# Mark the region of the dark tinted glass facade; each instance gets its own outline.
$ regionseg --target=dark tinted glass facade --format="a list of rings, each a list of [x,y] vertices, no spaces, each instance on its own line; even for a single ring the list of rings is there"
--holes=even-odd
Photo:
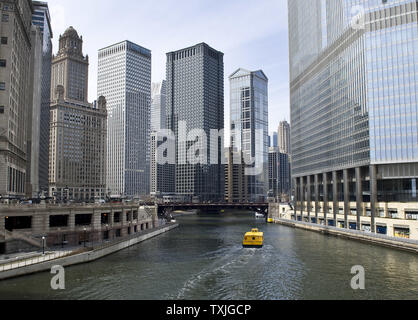
[[[176,167],[175,171],[176,193],[187,196],[198,197],[202,201],[214,201],[223,200],[224,190],[223,143],[221,138],[216,142],[209,139],[211,129],[220,130],[224,128],[224,73],[223,54],[203,43],[195,46],[167,54],[167,128],[174,132],[176,139]],[[191,164],[186,161],[187,150],[196,143],[189,142],[185,144],[179,143],[179,127],[180,123],[185,123],[185,128],[188,133],[195,129],[204,129],[207,139],[207,164]],[[211,149],[216,148],[213,143],[219,144],[216,155],[211,154]],[[199,143],[203,141],[195,141]]]

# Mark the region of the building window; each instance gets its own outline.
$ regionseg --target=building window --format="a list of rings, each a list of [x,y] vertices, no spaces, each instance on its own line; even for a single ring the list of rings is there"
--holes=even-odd
[[[0,82],[0,90],[5,90],[5,82]]]
[[[0,67],[6,67],[6,60],[4,59],[0,59]]]
[[[3,45],[7,45],[8,43],[8,38],[6,37],[1,37],[1,44]]]
[[[2,17],[2,22],[8,22],[9,20],[9,15],[7,14],[3,14]]]
[[[0,114],[4,114],[4,106],[0,106]]]

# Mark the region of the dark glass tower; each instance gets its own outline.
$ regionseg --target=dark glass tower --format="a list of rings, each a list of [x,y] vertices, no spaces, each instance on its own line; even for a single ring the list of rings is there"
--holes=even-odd
[[[48,181],[49,149],[50,120],[51,82],[52,43],[51,39],[53,36],[51,25],[51,20],[48,5],[46,2],[36,1],[32,1],[34,9],[32,16],[32,23],[37,26],[39,26],[42,33],[43,39],[41,86],[41,103],[40,126],[39,162],[39,188],[41,192],[48,192]]]
[[[167,127],[175,133],[176,141],[175,192],[180,195],[184,195],[187,200],[197,196],[200,201],[216,201],[223,200],[224,192],[223,142],[221,138],[211,141],[210,136],[210,130],[222,130],[224,126],[224,74],[223,53],[213,49],[204,43],[173,52],[167,53]],[[190,142],[183,144],[179,141],[179,131],[182,123],[188,132],[195,129],[203,129],[207,137],[207,163],[190,164],[186,159],[187,150],[196,143]],[[195,141],[199,143],[204,141]]]

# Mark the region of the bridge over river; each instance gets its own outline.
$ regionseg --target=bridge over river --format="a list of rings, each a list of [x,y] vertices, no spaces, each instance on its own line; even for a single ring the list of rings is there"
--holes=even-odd
[[[223,211],[240,210],[257,212],[263,214],[267,216],[268,213],[269,203],[165,203],[159,204],[157,206],[158,213],[160,217],[169,215],[175,211],[183,211],[196,210],[207,213],[219,213]]]

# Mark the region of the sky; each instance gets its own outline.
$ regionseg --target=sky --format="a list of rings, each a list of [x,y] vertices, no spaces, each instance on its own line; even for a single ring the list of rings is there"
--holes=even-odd
[[[83,38],[83,53],[89,55],[90,62],[89,75],[89,101],[97,100],[97,58],[98,50],[112,44],[128,39],[152,51],[152,81],[157,82],[165,79],[166,53],[194,45],[203,42],[224,53],[225,81],[225,129],[229,129],[229,76],[240,67],[253,71],[262,69],[269,79],[269,132],[277,131],[279,122],[285,119],[289,121],[289,87],[287,1],[282,0],[122,0],[48,0],[52,22],[54,54],[58,49],[58,38],[69,26],[73,26]]]

